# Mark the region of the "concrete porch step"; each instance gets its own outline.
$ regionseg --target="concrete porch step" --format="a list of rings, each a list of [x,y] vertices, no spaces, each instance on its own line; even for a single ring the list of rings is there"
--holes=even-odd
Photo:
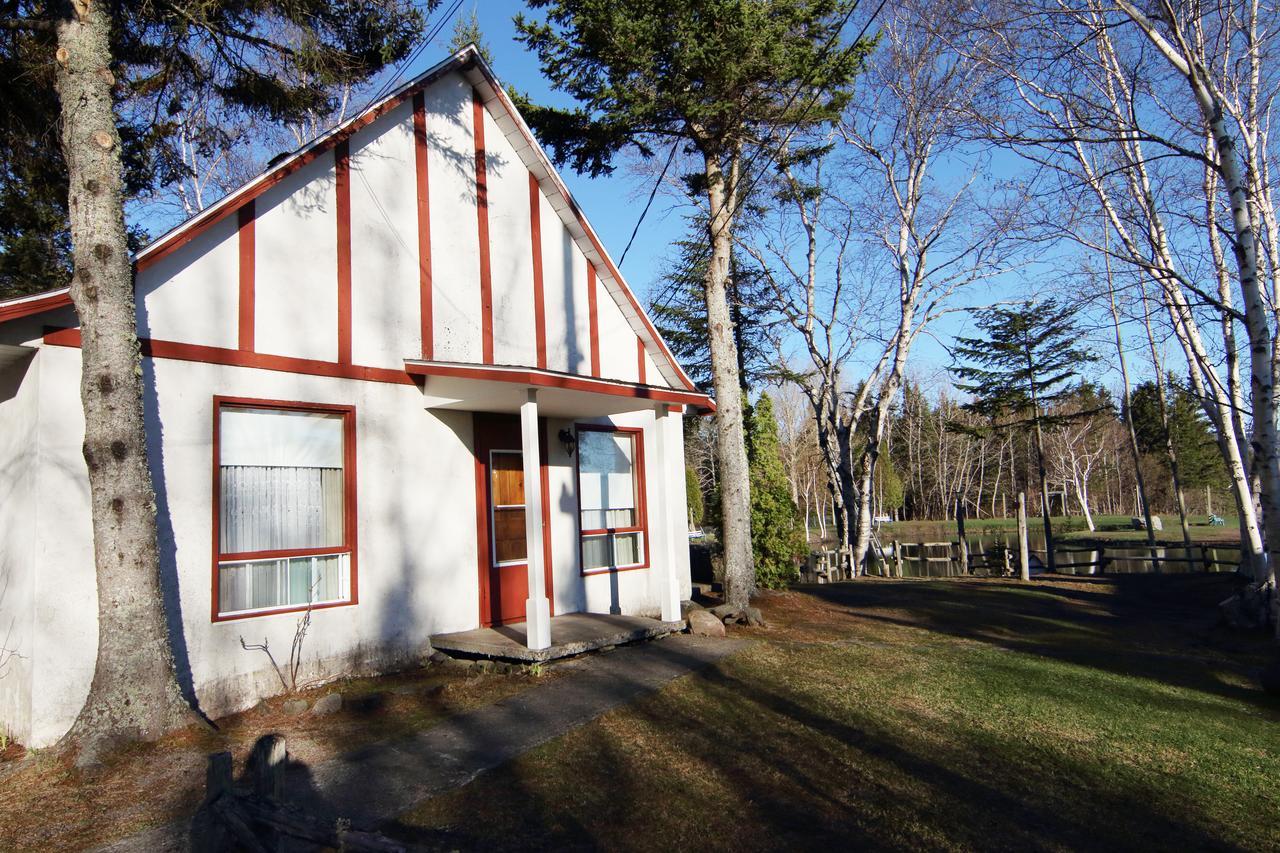
[[[520,663],[535,663],[575,656],[604,648],[650,640],[683,630],[684,622],[664,622],[644,617],[603,614],[574,613],[555,616],[550,620],[552,645],[547,649],[531,650],[525,645],[527,635],[525,622],[432,636],[431,643],[434,648],[456,657],[481,658]]]

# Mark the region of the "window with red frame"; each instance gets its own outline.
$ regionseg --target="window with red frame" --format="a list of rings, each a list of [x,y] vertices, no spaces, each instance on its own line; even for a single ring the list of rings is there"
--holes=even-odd
[[[351,601],[352,523],[354,504],[348,472],[351,464],[353,411],[348,409],[223,402],[218,403],[217,527],[217,615],[223,617]]]
[[[577,442],[582,571],[586,573],[647,566],[647,537],[643,482],[643,444],[640,430],[617,428],[599,428],[579,425]]]

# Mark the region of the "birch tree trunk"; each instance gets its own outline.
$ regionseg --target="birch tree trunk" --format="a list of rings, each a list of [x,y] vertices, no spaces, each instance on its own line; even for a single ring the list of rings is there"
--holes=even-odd
[[[752,548],[749,471],[746,449],[738,355],[728,295],[728,286],[738,162],[738,154],[733,155],[729,173],[725,173],[715,152],[706,152],[704,159],[710,217],[712,255],[706,273],[704,292],[714,390],[716,395],[717,455],[720,461],[722,539],[724,554],[726,603],[746,607],[754,590],[754,564]]]
[[[88,468],[98,599],[98,650],[89,696],[63,743],[80,749],[80,762],[93,763],[105,745],[117,739],[152,739],[196,719],[178,688],[161,592],[154,499],[148,463],[142,404],[142,379],[132,277],[123,213],[120,142],[115,121],[109,35],[112,23],[105,3],[75,0],[57,25],[56,88],[62,104],[61,142],[69,174],[69,209],[74,268],[71,294],[82,328],[81,396],[85,417],[83,455]]]

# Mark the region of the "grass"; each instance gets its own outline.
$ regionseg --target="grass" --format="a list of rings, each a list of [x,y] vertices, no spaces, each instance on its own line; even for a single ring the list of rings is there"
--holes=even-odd
[[[1131,516],[1094,515],[1096,531],[1089,531],[1083,516],[1055,516],[1052,520],[1056,537],[1073,544],[1103,544],[1115,542],[1146,542],[1146,532],[1132,529]],[[883,525],[880,535],[881,540],[922,541],[932,538],[953,539],[958,535],[956,522],[927,520],[894,522]],[[1207,516],[1188,516],[1189,528],[1193,544],[1238,545],[1239,539],[1238,523],[1235,516],[1224,517],[1224,525],[1210,527]],[[966,521],[966,535],[970,537],[1001,535],[1010,535],[1016,532],[1017,522],[1015,518],[983,518]],[[1182,544],[1182,537],[1177,515],[1161,515],[1164,528],[1156,533],[1156,541],[1165,544]],[[1039,516],[1031,516],[1028,520],[1032,537],[1042,530]]]
[[[335,690],[344,694],[343,710],[329,716],[289,715],[282,709],[287,696],[269,700],[249,711],[217,721],[217,731],[187,730],[155,743],[133,745],[116,752],[98,769],[86,774],[69,765],[63,756],[48,749],[20,756],[17,751],[0,765],[0,850],[78,850],[116,839],[177,819],[187,819],[203,797],[206,756],[213,751],[231,750],[239,770],[254,742],[267,732],[285,735],[291,759],[310,765],[372,741],[406,736],[428,728],[450,716],[511,696],[555,675],[551,672],[474,675],[449,667],[431,667],[394,676],[349,680],[300,694],[310,701]]]
[[[894,848],[933,849],[1278,849],[1280,793],[1280,703],[1256,689],[1254,673],[1276,648],[1268,637],[1232,635],[1213,625],[1212,605],[1230,592],[1231,577],[1198,575],[1063,579],[1021,584],[996,580],[864,581],[810,588],[761,599],[770,627],[733,631],[756,641],[748,650],[552,742],[452,793],[430,800],[403,819],[399,830],[406,839],[447,837],[461,849]]]

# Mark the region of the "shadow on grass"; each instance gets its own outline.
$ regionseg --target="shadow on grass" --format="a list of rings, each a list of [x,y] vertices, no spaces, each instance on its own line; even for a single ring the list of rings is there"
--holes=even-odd
[[[928,631],[1129,677],[1138,677],[1243,702],[1262,709],[1280,709],[1280,702],[1260,691],[1224,681],[1220,676],[1224,671],[1248,683],[1275,650],[1272,641],[1260,632],[1242,635],[1218,628],[1215,605],[1232,591],[1238,581],[1226,575],[1117,575],[1100,578],[1072,579],[1070,583],[971,583],[951,581],[915,581],[903,583],[846,583],[805,587],[806,594],[844,609],[859,618]]]

